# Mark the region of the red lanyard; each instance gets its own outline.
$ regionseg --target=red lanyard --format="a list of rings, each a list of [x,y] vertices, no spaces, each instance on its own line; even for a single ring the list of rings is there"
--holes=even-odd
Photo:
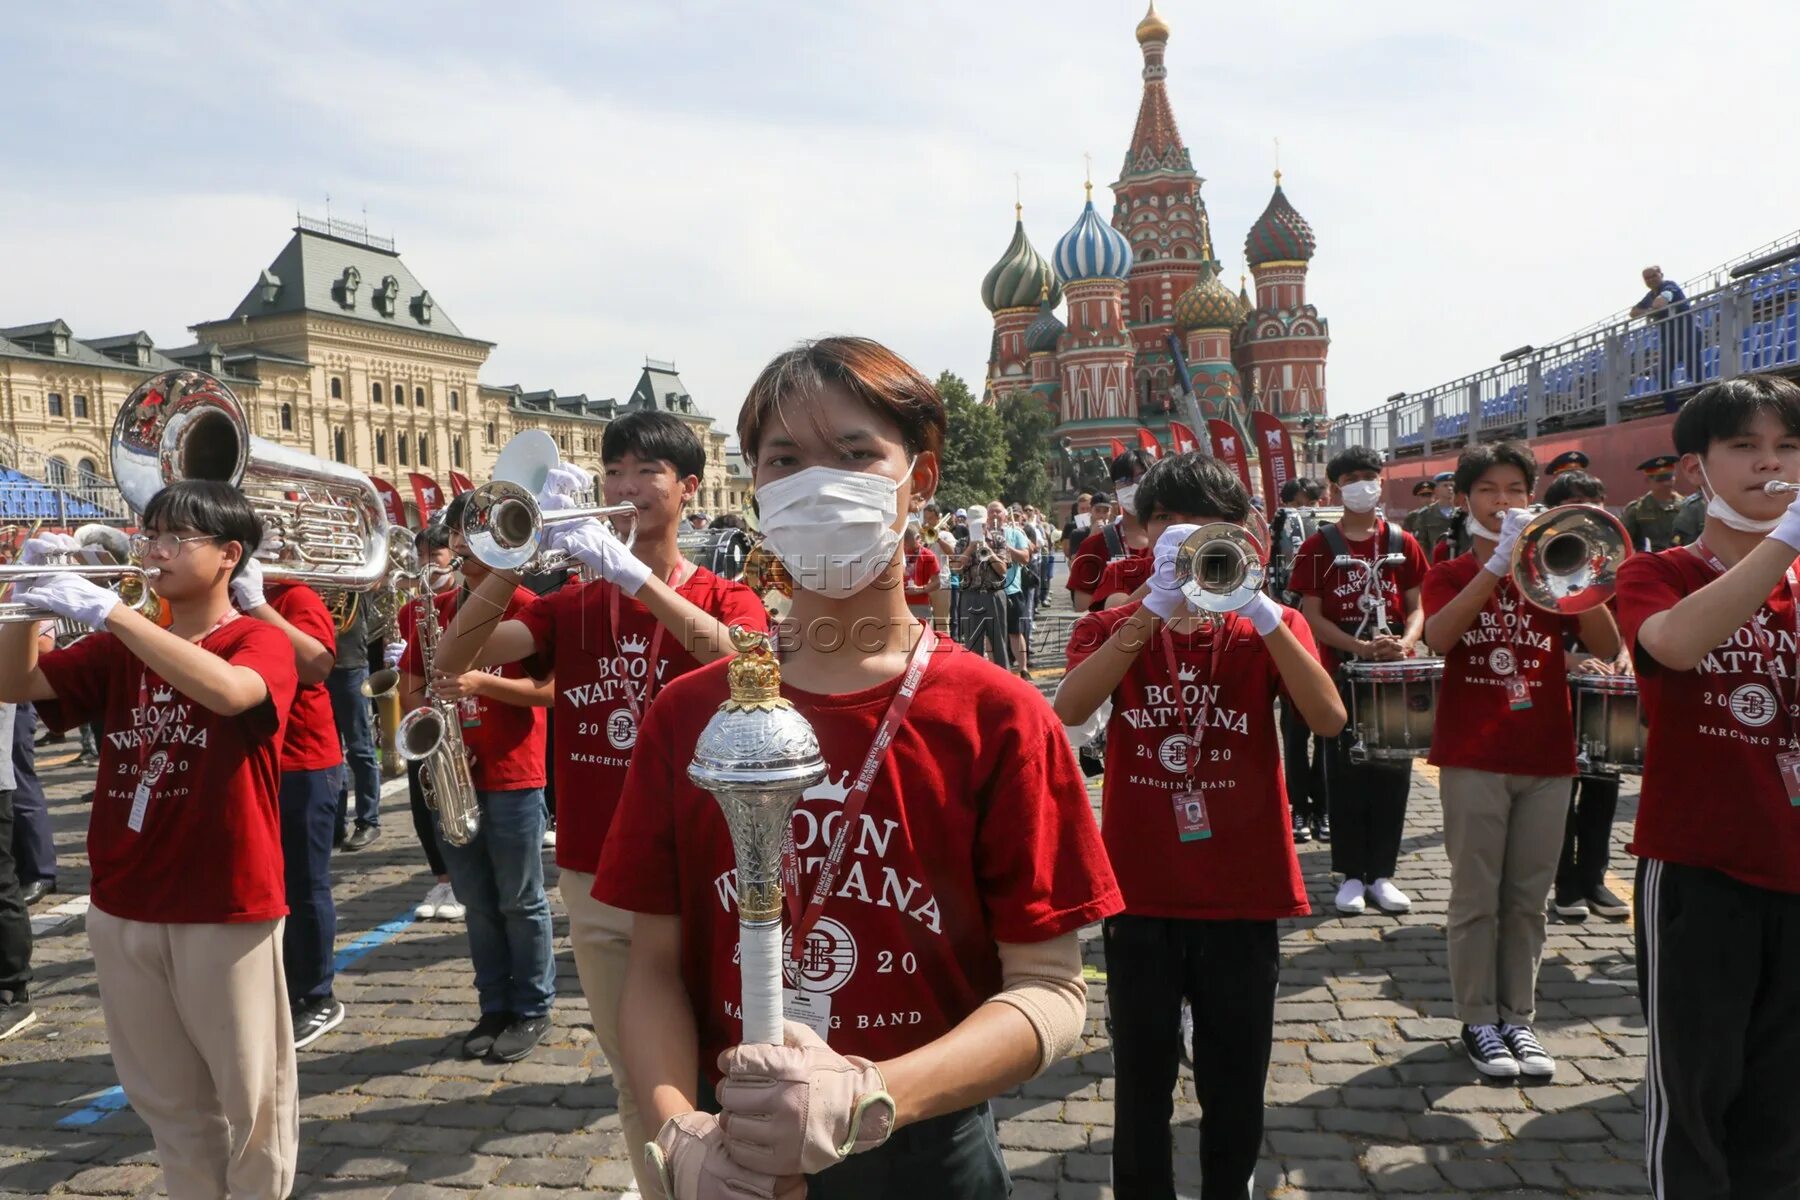
[[[1188,725],[1183,679],[1178,669],[1173,636],[1166,624],[1161,631],[1166,666],[1180,726],[1191,730],[1185,777],[1191,786],[1201,756],[1200,750],[1210,707],[1209,687],[1217,657],[1226,648],[1219,644],[1220,638],[1229,638],[1229,630],[1221,617],[1220,626],[1209,641],[1206,668],[1203,675],[1197,674],[1196,683],[1199,699],[1197,712],[1192,727]]]
[[[646,676],[641,698],[632,690],[628,678],[624,682],[625,697],[635,724],[641,724],[643,713],[650,703],[658,682],[657,666],[660,648],[666,629],[661,620],[656,620],[646,660]],[[621,589],[615,584],[612,588],[610,598],[610,628],[614,643],[615,658],[622,659],[623,651],[620,642]],[[686,561],[679,561],[668,578],[667,584],[672,589],[678,586],[682,576],[689,565]]]
[[[1776,668],[1778,646],[1769,631],[1753,614],[1748,623],[1764,659],[1764,663],[1776,701],[1788,717],[1788,739],[1790,743],[1797,741],[1793,703],[1800,703],[1800,681],[1796,681],[1790,690],[1794,695],[1784,696],[1783,682]],[[1791,564],[1785,572],[1785,581],[1793,604],[1796,639],[1800,643],[1800,580]],[[1701,540],[1693,544],[1695,551],[1706,564],[1723,576],[1728,569]],[[1796,662],[1796,669],[1800,669],[1800,662]]]
[[[150,720],[148,707],[149,691],[147,686],[148,666],[139,659],[140,665],[137,710],[141,715],[147,728],[138,743],[138,768],[141,777],[151,749],[163,740],[168,722],[157,723]],[[241,614],[234,608],[228,607],[215,624],[194,641],[198,644],[227,624],[239,618]],[[163,681],[173,695],[173,687]]]
[[[790,834],[784,854],[785,898],[790,920],[792,958],[798,962],[803,956],[807,936],[822,914],[876,776],[907,713],[929,665],[930,654],[938,639],[930,625],[922,625],[920,638],[910,656],[900,687],[891,699],[860,770],[845,799],[841,812],[841,825],[825,857],[803,913],[800,909],[798,857]]]

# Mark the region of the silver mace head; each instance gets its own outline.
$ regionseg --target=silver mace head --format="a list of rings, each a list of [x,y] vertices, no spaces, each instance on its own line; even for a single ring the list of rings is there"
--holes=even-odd
[[[727,669],[730,692],[701,733],[687,773],[692,783],[714,794],[727,822],[737,864],[737,892],[740,920],[747,923],[780,921],[782,906],[782,854],[795,806],[804,791],[821,781],[827,772],[814,729],[780,694],[780,672],[769,635],[735,626],[730,631],[737,656]]]

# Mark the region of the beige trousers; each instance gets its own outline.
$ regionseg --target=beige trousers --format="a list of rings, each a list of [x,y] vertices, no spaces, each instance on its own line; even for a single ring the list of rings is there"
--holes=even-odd
[[[107,1034],[117,1075],[130,1103],[151,1129],[170,1200],[209,1200],[226,1197],[275,1200],[289,1195],[295,1178],[299,1131],[296,1059],[281,954],[282,921],[247,924],[160,924],[125,920],[90,907],[86,925],[97,972]]]
[[[643,1163],[643,1148],[649,1139],[641,1114],[625,1077],[619,1019],[634,914],[605,904],[592,897],[595,875],[571,870],[561,870],[558,885],[564,907],[569,915],[571,945],[579,981],[589,1008],[595,1036],[611,1068],[627,1153],[641,1195],[652,1195]]]
[[[1458,1020],[1466,1024],[1530,1023],[1534,1014],[1537,976],[1546,934],[1546,904],[1560,855],[1570,797],[1569,778],[1510,775],[1445,767],[1440,778],[1445,844],[1451,867],[1451,889],[1447,917],[1450,974]]]

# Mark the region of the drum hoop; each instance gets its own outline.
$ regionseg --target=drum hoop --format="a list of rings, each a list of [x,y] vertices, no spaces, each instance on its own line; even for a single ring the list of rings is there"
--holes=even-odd
[[[1374,682],[1409,682],[1442,678],[1444,671],[1444,660],[1440,658],[1416,658],[1390,661],[1352,661],[1344,664],[1345,674],[1352,680]]]
[[[1637,677],[1629,675],[1576,674],[1569,677],[1570,686],[1574,691],[1614,695],[1636,695],[1639,691]]]

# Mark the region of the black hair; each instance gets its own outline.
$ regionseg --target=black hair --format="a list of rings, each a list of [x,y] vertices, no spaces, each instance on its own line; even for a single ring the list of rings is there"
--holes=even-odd
[[[1110,469],[1110,479],[1116,483],[1129,484],[1141,477],[1152,465],[1154,461],[1144,449],[1132,449],[1112,459]]]
[[[264,531],[263,523],[243,493],[237,487],[215,480],[184,480],[166,485],[151,498],[141,516],[140,528],[165,532],[186,528],[222,541],[236,541],[242,550],[233,578],[262,542]]]
[[[1283,484],[1280,493],[1280,502],[1285,505],[1292,503],[1295,498],[1305,491],[1304,482],[1296,478]]]
[[[1573,470],[1560,473],[1548,483],[1544,499],[1544,504],[1554,507],[1573,502],[1585,503],[1604,502],[1607,491],[1602,480],[1586,471]]]
[[[1192,452],[1159,459],[1140,482],[1135,498],[1138,521],[1147,525],[1153,512],[1159,508],[1165,512],[1239,522],[1246,520],[1250,510],[1250,497],[1235,473],[1215,456]]]
[[[1090,501],[1090,505],[1105,505],[1109,506],[1113,504],[1113,498],[1111,494],[1103,491],[1099,491],[1092,494]]]
[[[1757,413],[1767,411],[1776,416],[1790,435],[1800,436],[1800,385],[1782,377],[1764,374],[1747,374],[1712,384],[1702,389],[1684,403],[1673,424],[1673,441],[1678,454],[1704,454],[1713,443],[1744,434]]]
[[[1327,464],[1326,473],[1328,481],[1335,485],[1343,476],[1352,472],[1370,470],[1380,473],[1384,466],[1381,455],[1371,448],[1359,445],[1349,447],[1335,455]]]
[[[469,493],[465,492],[455,495],[434,519],[434,523],[441,523],[447,532],[460,530],[468,504],[467,498]]]
[[[1531,450],[1522,443],[1514,441],[1503,441],[1494,443],[1480,443],[1467,447],[1459,456],[1454,476],[1455,493],[1467,495],[1485,472],[1494,466],[1509,465],[1517,467],[1523,474],[1527,490],[1534,488],[1538,473],[1538,464]]]
[[[628,413],[610,422],[602,434],[601,459],[603,463],[617,462],[628,452],[641,460],[654,460],[668,462],[681,478],[702,476],[705,464],[705,452],[699,438],[690,426],[672,414],[640,411]]]
[[[1312,498],[1317,499],[1322,496],[1324,490],[1317,480],[1310,477],[1302,477],[1299,481],[1305,490]]]
[[[415,545],[421,556],[440,549],[448,549],[450,545],[450,525],[446,522],[433,521],[415,535]]]
[[[719,529],[728,528],[742,530],[747,529],[747,524],[742,516],[732,513],[723,513],[712,518],[708,528],[713,529]]]

